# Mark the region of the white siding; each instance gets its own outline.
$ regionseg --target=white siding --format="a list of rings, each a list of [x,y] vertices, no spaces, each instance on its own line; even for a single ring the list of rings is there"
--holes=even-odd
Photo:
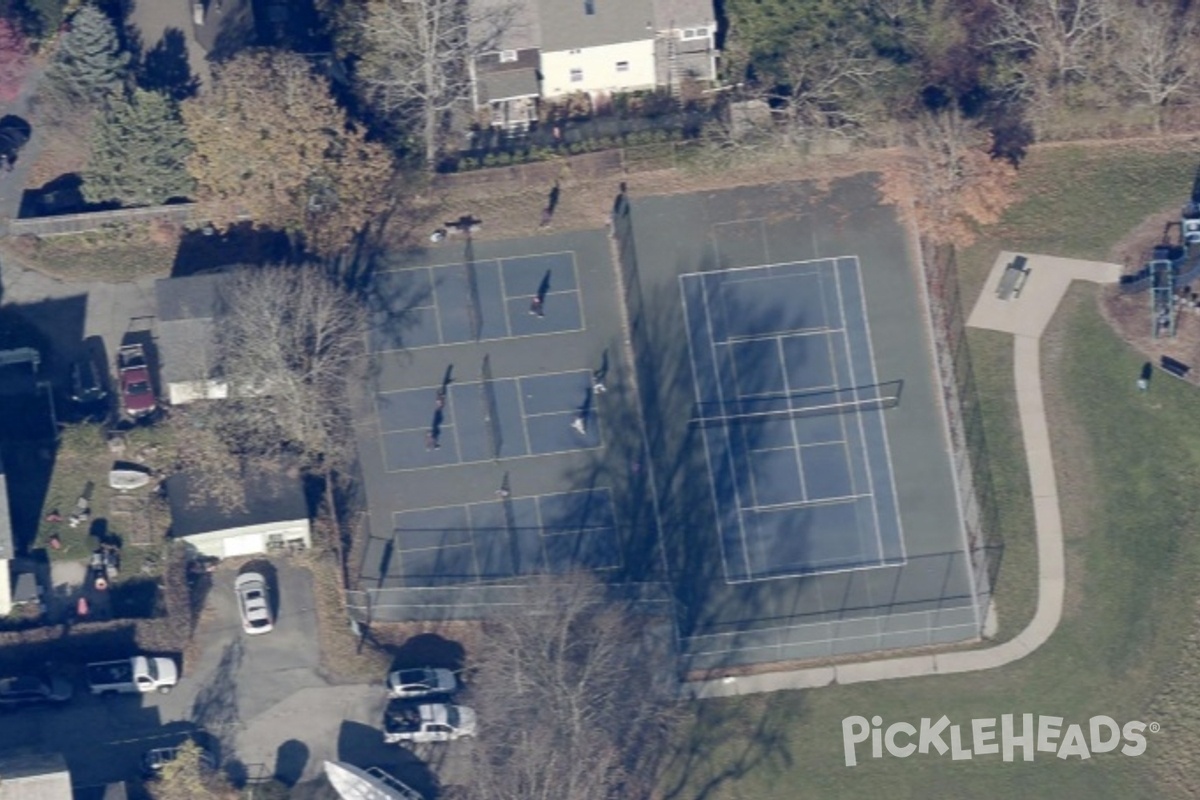
[[[567,51],[545,52],[541,53],[541,68],[543,76],[543,96],[549,98],[564,96],[576,92],[616,92],[655,88],[655,58],[653,37],[638,41],[586,48],[577,52]],[[573,82],[571,78],[572,70],[582,70],[582,80]],[[618,71],[618,63],[628,63],[627,71]]]
[[[187,543],[203,556],[219,558],[266,552],[268,539],[271,534],[280,534],[285,542],[299,540],[304,543],[305,548],[311,548],[310,526],[308,520],[297,520],[253,525],[192,535],[184,538]]]
[[[171,405],[176,406],[204,399],[225,399],[229,396],[228,385],[224,381],[214,380],[198,380],[194,381],[185,381],[168,383],[168,400]]]

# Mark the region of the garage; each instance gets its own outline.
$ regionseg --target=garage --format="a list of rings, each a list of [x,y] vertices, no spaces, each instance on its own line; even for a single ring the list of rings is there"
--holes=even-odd
[[[244,481],[244,500],[236,507],[202,492],[200,484],[184,472],[167,479],[166,489],[171,511],[171,537],[185,542],[194,555],[220,559],[310,548],[311,544],[311,514],[298,473],[289,471],[251,473]]]

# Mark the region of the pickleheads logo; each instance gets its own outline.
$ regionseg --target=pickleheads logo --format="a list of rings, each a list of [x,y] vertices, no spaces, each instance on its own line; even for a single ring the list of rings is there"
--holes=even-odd
[[[1145,752],[1147,745],[1146,732],[1158,733],[1159,724],[1130,721],[1120,726],[1111,716],[1092,716],[1085,725],[1077,724],[1064,725],[1064,717],[1026,713],[1021,715],[1005,714],[998,718],[972,719],[966,727],[955,724],[945,715],[938,719],[922,718],[917,725],[902,721],[884,726],[882,717],[849,716],[842,720],[842,734],[846,767],[858,765],[858,745],[870,740],[871,758],[882,759],[885,751],[893,757],[905,758],[916,753],[926,755],[933,751],[940,757],[949,753],[952,760],[969,760],[975,757],[1001,754],[1004,762],[1012,762],[1018,748],[1024,761],[1033,761],[1037,752],[1054,753],[1059,759],[1078,758],[1085,761],[1095,754],[1117,751],[1126,756],[1138,756]]]

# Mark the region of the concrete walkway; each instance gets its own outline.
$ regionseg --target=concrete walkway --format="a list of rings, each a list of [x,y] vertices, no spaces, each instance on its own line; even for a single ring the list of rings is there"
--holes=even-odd
[[[1038,607],[1030,624],[1013,639],[986,649],[883,659],[837,666],[819,667],[684,683],[683,696],[700,699],[921,676],[967,672],[1001,667],[1025,657],[1047,641],[1061,619],[1065,585],[1063,534],[1050,437],[1045,412],[1040,369],[1040,338],[1073,279],[1115,284],[1121,273],[1121,265],[1034,255],[1027,255],[1030,274],[1020,296],[1002,302],[997,296],[997,288],[1006,267],[1016,255],[1003,251],[996,261],[968,322],[968,326],[1013,334],[1016,396],[1033,497],[1037,542],[1039,588]]]

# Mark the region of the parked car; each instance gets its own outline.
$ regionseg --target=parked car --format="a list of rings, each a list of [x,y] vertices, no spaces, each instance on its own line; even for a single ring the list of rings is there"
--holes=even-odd
[[[70,700],[73,694],[73,686],[68,680],[60,676],[40,675],[23,675],[11,677],[0,678],[0,708],[13,708],[45,703],[61,703]]]
[[[83,406],[97,406],[106,401],[109,395],[109,380],[103,340],[93,335],[84,341],[85,355],[71,365],[71,401]]]
[[[150,657],[139,655],[126,659],[88,664],[85,669],[89,688],[93,694],[142,693],[153,691],[166,694],[178,683],[178,667],[172,659],[163,657]]]
[[[135,418],[143,417],[156,410],[157,404],[151,380],[149,368],[144,349],[140,344],[123,345],[118,352],[118,370],[120,381],[122,409],[128,416]]]
[[[267,584],[263,576],[259,573],[252,572],[239,575],[235,582],[235,591],[237,595],[243,630],[248,634],[254,635],[269,633],[273,628],[273,618]]]
[[[175,760],[178,756],[181,746],[154,748],[143,755],[143,765],[144,771],[148,777],[159,774],[165,765]],[[217,764],[215,756],[207,750],[202,748],[200,752],[199,759],[201,766],[208,770],[216,770]]]
[[[450,704],[424,704],[416,705],[392,703],[385,712],[384,727],[384,739],[386,743],[419,743],[451,741],[474,736],[476,732],[476,714],[471,708]]]
[[[457,681],[453,672],[447,669],[426,667],[396,670],[389,673],[387,680],[389,696],[393,698],[411,699],[443,694],[452,694],[457,688]]]

